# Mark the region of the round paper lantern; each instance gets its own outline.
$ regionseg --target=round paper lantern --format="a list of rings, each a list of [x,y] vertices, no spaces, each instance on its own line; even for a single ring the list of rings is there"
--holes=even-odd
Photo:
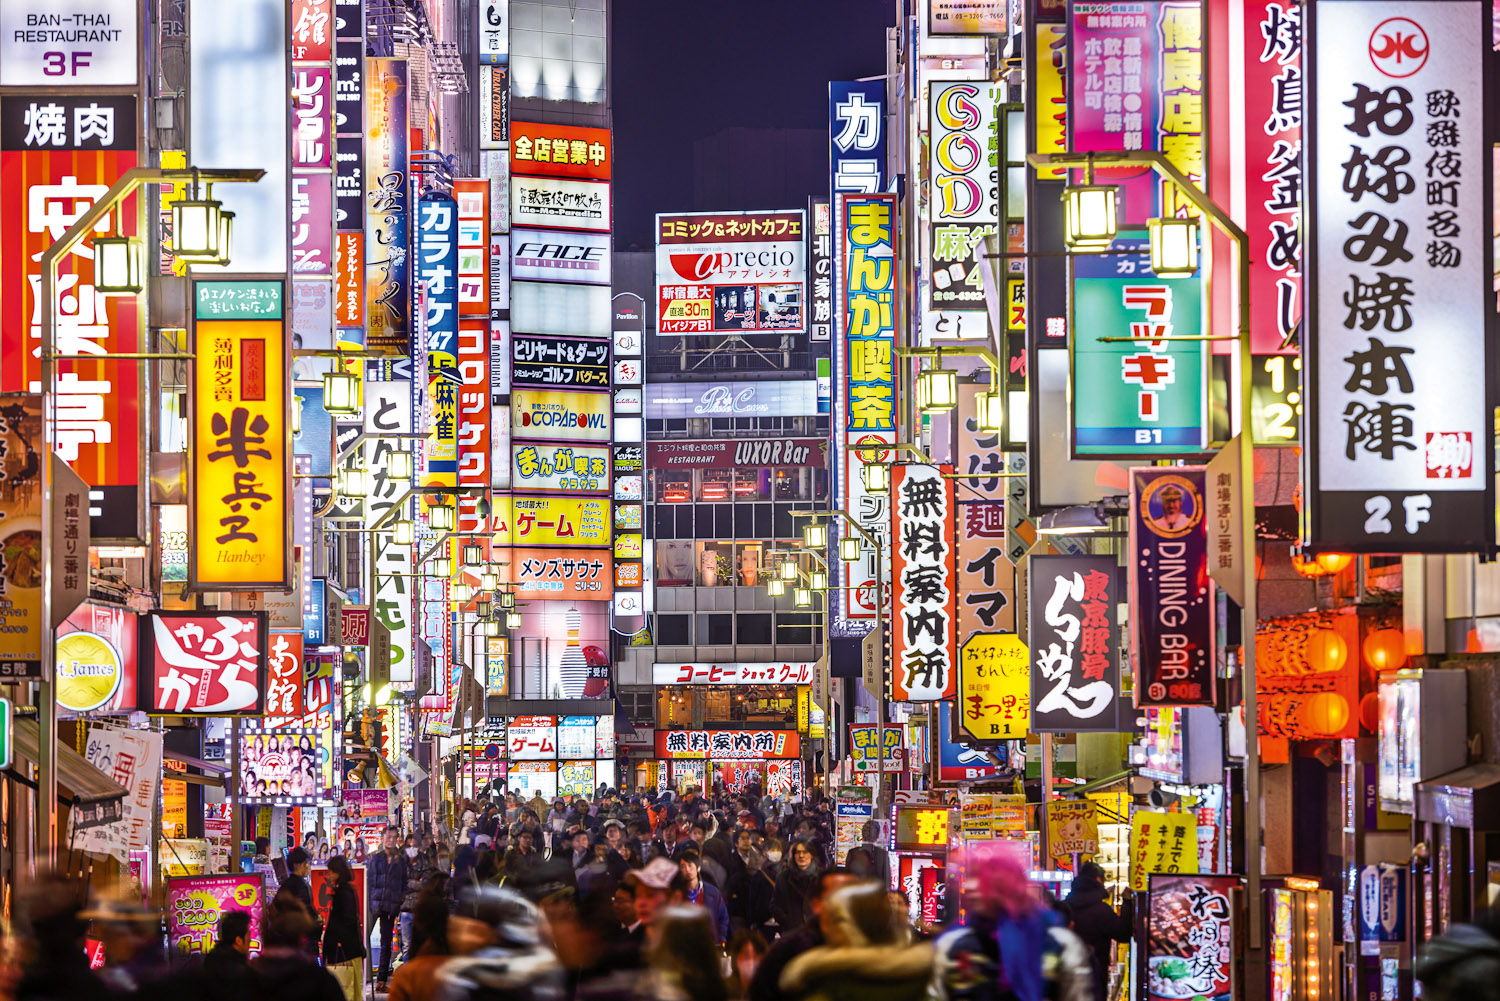
[[[1348,702],[1341,694],[1330,692],[1314,693],[1302,704],[1298,722],[1307,733],[1320,736],[1332,736],[1341,732],[1349,722],[1350,708]]]
[[[1363,642],[1362,649],[1365,662],[1378,671],[1401,669],[1406,660],[1405,639],[1401,629],[1387,628],[1374,631],[1367,635]]]
[[[1379,702],[1378,693],[1371,691],[1362,697],[1359,704],[1359,719],[1361,727],[1365,732],[1372,735],[1378,733],[1379,721]]]
[[[1351,554],[1337,553],[1321,553],[1316,558],[1318,565],[1328,574],[1337,574],[1350,565],[1354,558]]]
[[[1347,643],[1338,632],[1328,629],[1320,629],[1312,632],[1304,644],[1303,655],[1310,671],[1314,673],[1330,673],[1340,671],[1347,661],[1348,653]]]
[[[1306,578],[1316,578],[1326,575],[1326,571],[1316,558],[1310,557],[1298,552],[1293,552],[1291,558],[1292,565],[1298,574]]]

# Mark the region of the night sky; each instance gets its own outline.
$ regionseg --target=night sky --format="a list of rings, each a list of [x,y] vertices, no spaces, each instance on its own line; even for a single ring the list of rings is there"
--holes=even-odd
[[[651,247],[655,212],[715,208],[693,205],[692,142],[734,126],[828,129],[827,83],[831,80],[847,80],[884,73],[885,30],[896,18],[894,0],[613,0],[611,57],[613,62],[615,245]],[[827,193],[827,164],[820,175],[806,178],[806,194]]]

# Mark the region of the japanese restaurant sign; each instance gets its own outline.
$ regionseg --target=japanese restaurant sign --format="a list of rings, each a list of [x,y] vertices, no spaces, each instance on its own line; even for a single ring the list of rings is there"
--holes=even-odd
[[[1215,610],[1214,587],[1209,568],[1207,468],[1202,466],[1131,469],[1129,593],[1133,631],[1132,651],[1135,662],[1135,698],[1136,706],[1215,705]]]
[[[189,494],[194,543],[190,548],[189,585],[200,590],[280,590],[290,586],[291,481],[288,412],[288,371],[283,303],[284,282],[277,280],[194,281],[194,334],[198,353],[193,369]]]
[[[1130,861],[1130,887],[1137,892],[1147,890],[1151,874],[1198,873],[1197,825],[1193,814],[1182,812],[1164,812],[1137,810],[1131,816]]]
[[[428,440],[425,455],[424,486],[455,486],[457,469],[458,323],[458,213],[456,200],[445,194],[430,191],[418,201],[417,252],[417,278],[425,304],[423,348],[426,356]]]
[[[668,759],[683,758],[707,758],[718,760],[773,758],[796,758],[800,756],[799,733],[795,730],[659,730],[655,731],[656,757]]]
[[[152,715],[261,715],[269,645],[266,613],[242,612],[220,614],[158,611],[147,616],[140,633],[140,674],[138,689],[142,709]]]
[[[646,464],[648,468],[679,469],[704,468],[722,469],[752,467],[825,466],[828,440],[819,438],[773,438],[752,440],[666,441],[648,442],[646,446]]]
[[[956,690],[957,644],[955,602],[957,545],[954,536],[954,481],[944,476],[952,467],[931,465],[901,465],[893,468],[892,482],[895,538],[893,553],[894,608],[892,630],[891,675],[892,697],[899,701],[933,701],[951,697]]]
[[[1098,732],[1115,730],[1119,672],[1117,659],[1118,643],[1115,607],[1121,598],[1114,556],[1029,556],[1031,729],[1035,732]]]
[[[270,635],[266,699],[266,717],[271,718],[300,718],[305,712],[302,663],[303,637],[300,632],[275,632]]]
[[[958,673],[958,697],[955,705],[956,719],[955,738],[969,742],[987,742],[1011,739],[1025,739],[1030,727],[1029,654],[1026,646],[1017,635],[1008,633],[979,633],[967,638],[960,651]]]
[[[1234,928],[1235,915],[1234,892],[1241,884],[1240,876],[1204,874],[1200,875],[1153,875],[1148,879],[1150,904],[1146,931],[1147,1001],[1174,1001],[1181,998],[1200,997],[1211,998],[1231,996],[1235,955]],[[1285,940],[1278,940],[1276,948],[1279,952]]]
[[[1491,15],[1489,5],[1469,0],[1433,0],[1417,4],[1331,0],[1311,8],[1307,146],[1308,300],[1304,346],[1309,407],[1306,422],[1304,539],[1321,550],[1394,553],[1489,551],[1495,544],[1493,433],[1495,311],[1489,235],[1491,119],[1486,113]]]

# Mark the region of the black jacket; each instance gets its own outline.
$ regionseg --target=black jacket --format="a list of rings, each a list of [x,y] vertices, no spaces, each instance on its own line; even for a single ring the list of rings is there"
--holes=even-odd
[[[806,924],[809,917],[809,901],[818,894],[819,876],[817,871],[805,872],[788,863],[784,865],[777,881],[771,909],[783,935]]]
[[[316,911],[313,905],[309,886],[306,880],[302,876],[289,872],[286,878],[279,887],[278,892],[287,892],[297,899],[306,907],[309,914],[316,916]]]
[[[817,922],[810,923],[777,939],[760,962],[749,986],[749,1001],[784,1001],[788,996],[782,989],[780,983],[782,974],[789,963],[800,955],[824,944]]]
[[[261,979],[261,997],[273,998],[277,1001],[344,1001],[341,987],[334,975],[302,954],[287,949],[270,949],[261,954],[253,966]]]
[[[358,900],[352,885],[345,885],[337,888],[334,892],[324,935],[322,953],[324,964],[330,964],[363,958],[365,954]]]
[[[1106,901],[1108,891],[1096,880],[1081,876],[1075,883],[1065,902],[1070,910],[1072,931],[1089,947],[1092,957],[1096,996],[1102,997],[1107,978],[1112,941],[1127,942],[1132,938],[1132,921],[1129,913],[1123,916],[1115,912]]]
[[[403,853],[398,852],[393,862],[384,850],[367,859],[370,905],[375,914],[395,914],[401,911],[406,889],[408,861]]]

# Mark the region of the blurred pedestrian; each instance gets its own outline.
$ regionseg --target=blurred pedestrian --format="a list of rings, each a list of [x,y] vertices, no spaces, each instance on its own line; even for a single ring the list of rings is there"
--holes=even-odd
[[[1414,970],[1415,978],[1422,984],[1422,997],[1427,1001],[1497,1001],[1500,997],[1500,912],[1486,909],[1477,914],[1473,923],[1455,923],[1443,934],[1428,941],[1419,951]]]
[[[464,890],[451,925],[450,942],[456,955],[437,973],[440,984],[437,996],[444,1001],[476,1001],[498,999],[509,1001],[559,1001],[563,995],[563,971],[553,952],[541,942],[540,913],[526,898],[505,887],[484,886]]]
[[[641,997],[665,1001],[728,1001],[728,992],[720,971],[721,953],[714,939],[714,931],[707,914],[701,908],[673,906],[662,909],[653,917],[647,976],[638,992]]]
[[[84,946],[86,922],[81,916],[83,898],[79,885],[73,880],[60,874],[44,872],[18,890],[20,911],[28,928],[29,941],[15,993],[15,1001],[96,1001],[106,994],[103,984],[90,968]]]
[[[765,938],[756,929],[748,928],[737,933],[730,942],[727,950],[731,971],[727,986],[730,997],[735,1001],[745,1001],[748,997],[749,987],[758,966],[765,956],[768,948]]]
[[[407,867],[408,858],[398,850],[399,830],[393,826],[386,826],[383,850],[367,862],[367,877],[369,881],[369,902],[380,932],[380,956],[375,989],[377,993],[387,993],[392,959],[392,948],[395,931],[406,890]]]
[[[335,880],[328,918],[322,941],[322,958],[325,965],[335,976],[347,1001],[359,1001],[363,994],[364,958],[366,954],[359,901],[353,886],[352,872],[345,856],[335,856],[328,861],[328,868]],[[389,939],[384,943],[389,950]]]
[[[403,947],[403,959],[410,959],[413,953],[412,946],[414,914],[418,902],[429,881],[438,873],[431,859],[410,842],[404,851],[407,857],[407,871],[400,918],[400,928]]]
[[[859,879],[840,866],[823,871],[817,879],[815,893],[809,903],[809,909],[814,919],[783,935],[774,942],[756,969],[750,985],[750,1001],[779,1001],[790,996],[784,993],[780,982],[782,973],[790,961],[824,942],[819,916],[826,899],[840,888],[857,883]]]
[[[685,902],[702,907],[710,918],[714,940],[721,949],[727,939],[729,928],[729,918],[724,899],[718,888],[702,880],[700,870],[701,860],[698,852],[690,850],[681,855],[678,862],[680,874],[685,881]]]
[[[1097,863],[1087,862],[1080,867],[1066,900],[1072,930],[1090,951],[1093,983],[1093,997],[1098,1001],[1104,1001],[1114,942],[1130,942],[1133,930],[1132,900],[1127,900],[1122,912],[1117,914],[1108,904],[1108,891],[1104,885],[1105,872]]]
[[[321,967],[302,950],[302,944],[311,934],[314,926],[311,914],[294,898],[287,895],[277,895],[263,920],[261,953],[251,964],[260,979],[261,996],[276,1001],[357,1001],[359,994],[346,996],[339,981],[332,972]]]
[[[866,880],[844,887],[828,895],[817,918],[825,942],[792,959],[781,974],[779,984],[788,997],[820,998],[824,1001],[922,1001],[931,977],[933,958],[932,944],[900,935],[885,886]]]
[[[394,973],[390,983],[389,1001],[434,1001],[438,996],[438,972],[451,956],[448,935],[449,912],[443,877],[433,876],[425,885],[412,908],[410,956]]]
[[[218,1001],[253,1001],[263,996],[259,978],[250,966],[249,959],[251,915],[248,911],[230,910],[222,913],[218,921],[216,945],[204,957],[202,965],[203,997],[211,994]]]

